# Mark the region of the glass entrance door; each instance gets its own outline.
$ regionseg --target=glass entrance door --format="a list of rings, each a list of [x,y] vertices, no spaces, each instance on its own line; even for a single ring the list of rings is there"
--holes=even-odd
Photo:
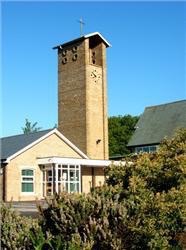
[[[54,177],[53,170],[52,166],[48,167],[43,167],[43,172],[42,170],[43,174],[43,197],[50,196],[54,195],[53,194],[54,188]]]

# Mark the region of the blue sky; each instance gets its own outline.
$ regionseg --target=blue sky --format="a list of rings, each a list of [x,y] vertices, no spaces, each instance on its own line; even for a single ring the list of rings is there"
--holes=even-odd
[[[81,16],[85,23],[84,34],[99,31],[113,46],[107,49],[108,102],[108,116],[129,114],[134,115],[140,115],[146,106],[154,105],[186,99],[186,62],[185,57],[186,11],[184,2],[2,2],[1,9],[2,30],[1,35],[2,50],[1,67],[2,72],[1,95],[1,126],[0,137],[22,133],[21,127],[24,127],[26,117],[32,122],[38,122],[38,126],[44,129],[53,127],[57,122],[57,58],[56,51],[51,49],[56,45],[63,43],[80,36],[80,27],[77,21]]]

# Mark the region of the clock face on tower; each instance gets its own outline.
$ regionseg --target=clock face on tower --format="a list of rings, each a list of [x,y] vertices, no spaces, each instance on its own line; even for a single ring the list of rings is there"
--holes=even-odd
[[[96,69],[94,69],[93,71],[92,69],[90,76],[94,81],[96,84],[101,78],[101,73],[100,75]]]

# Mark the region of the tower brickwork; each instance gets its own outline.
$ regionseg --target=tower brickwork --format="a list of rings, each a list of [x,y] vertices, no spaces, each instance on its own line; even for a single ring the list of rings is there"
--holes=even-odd
[[[108,159],[108,131],[107,108],[107,96],[106,63],[106,49],[109,45],[107,41],[97,32],[55,47],[58,49],[58,126],[60,131],[91,159]]]

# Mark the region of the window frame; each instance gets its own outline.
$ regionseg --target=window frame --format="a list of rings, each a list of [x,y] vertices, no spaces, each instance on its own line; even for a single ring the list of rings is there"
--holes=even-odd
[[[58,183],[59,183],[66,186],[67,184],[67,189],[65,191],[69,193],[81,193],[81,166],[77,164],[58,164],[57,167],[58,170],[56,171],[61,171],[61,175],[60,180],[58,177]],[[63,179],[62,174],[62,173],[65,169],[67,172],[67,179],[65,180]],[[75,180],[71,179],[71,173],[74,172],[75,176]],[[75,188],[77,190],[73,191],[71,190],[71,186],[72,184],[75,185]],[[78,191],[77,189],[78,186]]]
[[[156,144],[152,145],[148,145],[140,146],[135,147],[135,153],[139,154],[142,153],[153,153],[157,152],[158,148],[158,145]]]
[[[34,169],[30,167],[25,167],[21,168],[21,195],[31,195],[35,194],[35,169]],[[33,185],[33,191],[29,192],[30,191],[23,191],[22,184],[24,183],[32,183]],[[23,171],[25,170],[29,170],[33,171],[33,175],[23,175]],[[32,178],[32,180],[28,181],[30,180],[24,180],[24,178]]]

